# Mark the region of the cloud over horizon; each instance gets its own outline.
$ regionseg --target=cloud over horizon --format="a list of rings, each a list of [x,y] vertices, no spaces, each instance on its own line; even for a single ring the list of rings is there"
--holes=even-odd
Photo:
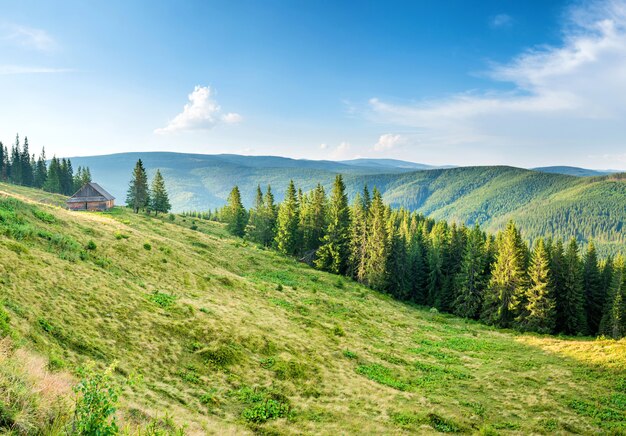
[[[59,48],[59,46],[55,39],[44,30],[16,24],[4,24],[0,26],[0,41],[5,41],[20,47],[31,49],[42,52],[47,53],[53,52]]]
[[[231,112],[224,113],[221,107],[214,98],[212,89],[208,86],[204,86],[196,85],[193,91],[188,96],[189,103],[185,104],[182,112],[177,115],[163,128],[155,129],[154,133],[159,134],[165,134],[183,131],[202,130],[209,130],[218,124],[235,124],[241,122],[243,118],[240,114]]]
[[[530,146],[548,145],[556,141],[574,146],[599,142],[615,148],[619,138],[626,138],[626,124],[618,121],[626,118],[626,45],[626,0],[607,0],[571,9],[562,29],[562,43],[558,46],[542,46],[525,51],[505,64],[492,64],[485,75],[495,82],[504,82],[512,85],[511,91],[469,91],[445,98],[411,103],[397,103],[371,98],[368,105],[370,116],[377,121],[416,129],[421,143],[432,145],[486,144],[495,147]]]

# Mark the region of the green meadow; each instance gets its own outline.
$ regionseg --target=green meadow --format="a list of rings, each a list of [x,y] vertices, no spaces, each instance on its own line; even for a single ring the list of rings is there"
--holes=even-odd
[[[65,197],[0,183],[0,303],[0,434],[62,434],[71,428],[80,367],[113,368],[113,383],[122,389],[115,417],[122,433],[135,434],[357,434],[462,433],[481,434],[626,434],[626,342],[582,337],[552,337],[501,330],[400,302],[338,276],[317,271],[293,260],[228,235],[221,224],[177,216],[145,216],[119,207],[105,213],[79,213],[63,210]]]

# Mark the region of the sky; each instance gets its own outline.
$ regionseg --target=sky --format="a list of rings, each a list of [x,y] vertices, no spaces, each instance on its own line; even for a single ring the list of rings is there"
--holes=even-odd
[[[17,133],[28,138],[32,150],[45,146],[49,155],[76,156],[159,150],[212,154],[229,153],[340,160],[360,157],[401,159],[436,165],[485,165],[502,164],[526,167],[568,165],[602,169],[626,169],[626,0],[567,1],[557,0],[498,0],[344,1],[340,0],[118,1],[59,1],[3,0],[0,4],[0,142],[12,144]]]

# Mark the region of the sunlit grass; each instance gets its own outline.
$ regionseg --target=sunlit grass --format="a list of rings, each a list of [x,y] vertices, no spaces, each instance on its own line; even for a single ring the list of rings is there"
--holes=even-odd
[[[0,190],[21,201],[9,200],[0,194],[0,265],[0,293],[18,342],[71,373],[89,360],[105,367],[116,360],[118,379],[129,377],[137,381],[124,391],[120,415],[123,423],[137,425],[170,416],[191,434],[261,431],[291,434],[313,433],[480,432],[489,433],[626,432],[626,342],[526,335],[489,328],[473,322],[403,304],[345,279],[319,272],[267,250],[228,236],[220,224],[180,217],[173,221],[133,214],[119,207],[108,213],[77,213],[33,202],[44,195],[37,191],[0,185]],[[26,408],[32,422],[40,422],[36,410]]]

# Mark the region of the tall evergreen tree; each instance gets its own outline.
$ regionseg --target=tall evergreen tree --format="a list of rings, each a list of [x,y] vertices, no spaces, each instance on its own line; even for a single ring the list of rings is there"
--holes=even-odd
[[[368,226],[368,230],[366,246],[366,257],[364,282],[372,288],[380,290],[384,289],[386,282],[386,267],[388,248],[387,242],[386,209],[379,191],[374,187],[372,202],[369,209]]]
[[[265,246],[271,246],[274,242],[276,234],[277,213],[278,213],[277,207],[275,203],[273,193],[269,184],[264,196],[263,219],[261,220],[262,228],[260,232],[261,236],[260,242]]]
[[[562,308],[563,312],[562,316],[563,322],[563,332],[570,335],[585,334],[587,331],[587,327],[584,306],[584,293],[583,286],[582,267],[578,251],[578,244],[573,237],[567,247],[564,258],[564,270],[562,288],[563,295]]]
[[[53,156],[49,166],[46,180],[44,184],[43,189],[49,192],[62,193],[61,177],[61,171],[62,171],[60,163],[57,157]]]
[[[31,158],[29,148],[28,138],[25,137],[20,160],[21,169],[22,177],[22,185],[30,187],[34,185],[34,173],[33,169],[31,165]]]
[[[585,299],[585,309],[589,333],[593,334],[597,334],[604,306],[605,294],[605,290],[602,283],[602,279],[594,243],[590,241],[584,258],[583,271],[583,284]]]
[[[262,239],[264,207],[264,202],[263,193],[259,184],[256,189],[255,202],[253,208],[249,212],[249,218],[248,225],[246,228],[246,234],[249,239],[256,242],[261,243]]]
[[[126,203],[128,207],[132,208],[135,213],[137,213],[141,210],[146,210],[150,205],[150,195],[148,185],[148,178],[142,162],[140,158],[135,165],[127,194]]]
[[[320,247],[317,253],[316,265],[318,268],[338,274],[345,274],[347,271],[349,255],[349,237],[350,215],[347,196],[343,179],[341,175],[337,175],[334,183],[328,210],[328,225]]]
[[[293,180],[291,180],[286,191],[284,200],[279,207],[277,222],[277,230],[275,240],[276,246],[279,252],[289,255],[293,255],[298,251],[299,235],[299,205],[295,186]]]
[[[611,265],[612,274],[611,275],[611,282],[609,287],[602,317],[599,328],[599,333],[615,339],[619,339],[626,336],[626,268],[623,257],[620,254]]]
[[[388,293],[400,300],[407,300],[409,297],[409,286],[407,270],[407,259],[406,240],[400,231],[393,218],[388,220],[387,227],[387,234],[389,239],[388,246],[388,250],[386,264],[386,282],[385,287]]]
[[[462,261],[461,271],[457,276],[457,285],[459,291],[453,306],[453,312],[459,316],[474,319],[478,319],[482,307],[484,290],[486,286],[484,274],[485,266],[485,237],[479,226],[477,225],[470,231]]]
[[[9,157],[6,146],[0,141],[0,181],[7,181],[8,177],[8,173]]]
[[[442,308],[442,296],[445,284],[445,262],[448,255],[449,244],[448,235],[448,226],[446,222],[442,221],[437,223],[431,230],[427,255],[428,274],[427,287],[427,298],[426,303],[438,309]]]
[[[38,188],[43,188],[46,182],[47,178],[47,167],[46,162],[45,149],[42,148],[41,153],[37,161],[35,166],[34,179],[34,186]]]
[[[245,235],[245,230],[247,222],[247,213],[243,206],[240,192],[238,186],[234,186],[229,195],[227,202],[227,204],[224,209],[224,218],[226,222],[228,231],[235,236],[242,237]]]
[[[498,248],[498,252],[489,285],[486,293],[481,317],[488,323],[503,327],[511,327],[517,313],[519,305],[526,287],[525,252],[525,247],[520,234],[514,223],[510,221],[505,230]]]
[[[367,260],[368,215],[371,201],[369,197],[369,193],[365,185],[362,197],[359,193],[354,199],[351,211],[351,216],[349,232],[350,232],[349,259],[349,276],[363,284],[365,277],[365,271]]]
[[[302,236],[302,250],[303,254],[307,254],[307,258],[312,258],[312,254],[319,248],[322,243],[322,239],[325,233],[327,217],[327,201],[324,188],[319,183],[315,189],[306,196],[306,203],[301,205],[301,212],[300,216]]]
[[[556,302],[553,295],[552,288],[550,268],[550,257],[544,243],[543,239],[539,239],[532,256],[529,271],[529,287],[526,293],[527,301],[523,316],[520,323],[524,329],[544,333],[549,333],[553,332],[556,326]]]
[[[159,169],[158,168],[152,182],[150,196],[151,205],[150,209],[155,212],[157,216],[159,212],[163,213],[167,213],[171,210],[171,206],[163,177]]]

